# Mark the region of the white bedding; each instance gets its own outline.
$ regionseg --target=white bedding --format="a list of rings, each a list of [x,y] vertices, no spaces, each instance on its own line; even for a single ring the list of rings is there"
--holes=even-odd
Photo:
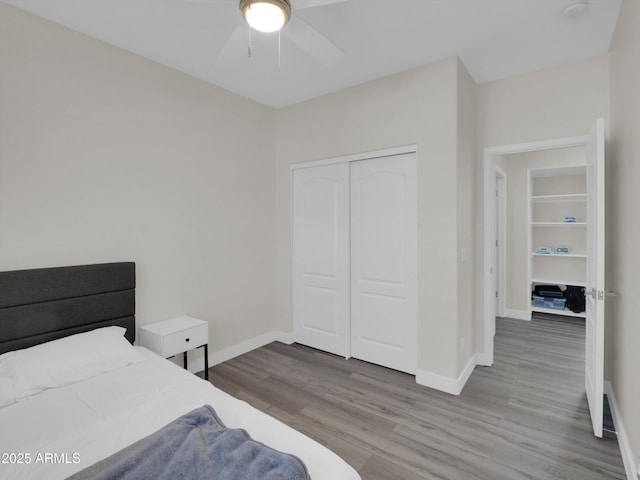
[[[0,408],[0,479],[62,479],[116,452],[139,439],[151,434],[171,421],[195,408],[208,404],[213,406],[224,423],[230,428],[244,428],[255,439],[283,452],[294,454],[304,461],[313,480],[360,480],[354,469],[332,452],[308,437],[222,391],[164,359],[141,347],[136,347],[148,360],[76,383],[43,391],[17,403]]]

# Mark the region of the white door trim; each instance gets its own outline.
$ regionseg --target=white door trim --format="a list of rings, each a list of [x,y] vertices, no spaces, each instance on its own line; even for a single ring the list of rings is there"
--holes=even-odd
[[[395,156],[410,153],[418,153],[417,145],[406,145],[379,150],[335,157],[314,161],[304,162],[290,165],[290,170],[333,164],[338,163],[343,163],[356,161],[373,159],[382,157]]]
[[[483,315],[483,352],[478,355],[478,364],[491,367],[494,357],[494,343],[496,308],[494,285],[494,277],[496,269],[494,251],[494,246],[496,226],[496,198],[495,194],[496,186],[496,170],[495,157],[500,155],[513,154],[586,145],[589,137],[585,136],[571,137],[517,144],[489,147],[484,149],[483,171],[484,175],[483,226],[483,299],[484,304]]]
[[[497,278],[497,316],[504,317],[506,314],[506,282],[507,270],[506,266],[507,258],[506,252],[507,248],[507,175],[501,168],[495,167],[496,172],[497,186],[496,190],[497,194],[497,238],[497,251],[498,259]]]

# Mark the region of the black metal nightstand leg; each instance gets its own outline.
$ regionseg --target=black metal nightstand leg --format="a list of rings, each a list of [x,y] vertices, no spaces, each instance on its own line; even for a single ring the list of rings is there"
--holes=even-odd
[[[208,344],[205,344],[204,347],[204,365],[205,369],[204,372],[205,380],[207,380],[209,379],[208,366]]]

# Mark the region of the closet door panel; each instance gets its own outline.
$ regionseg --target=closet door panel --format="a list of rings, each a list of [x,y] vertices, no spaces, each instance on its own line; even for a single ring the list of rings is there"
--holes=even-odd
[[[349,356],[349,335],[350,309],[349,286],[349,169],[347,164],[332,165],[295,170],[293,174],[293,210],[292,214],[293,262],[293,314],[295,335],[297,342],[343,356]]]
[[[408,334],[405,322],[401,321],[390,321],[390,319],[402,319],[407,317],[407,301],[403,298],[374,293],[359,292],[355,302],[358,306],[358,312],[360,319],[358,327],[358,340],[369,344],[386,355],[389,348],[392,354],[400,353],[404,350]],[[361,358],[362,353],[355,353],[354,357]],[[373,357],[369,357],[371,362]]]
[[[356,181],[357,186],[354,193],[357,197],[353,214],[358,231],[354,245],[359,256],[358,266],[360,279],[367,282],[384,284],[391,287],[395,285],[400,286],[404,284],[405,267],[404,256],[404,217],[398,213],[404,211],[404,176],[388,171],[376,171]],[[354,164],[356,171],[370,170],[374,165]]]
[[[410,373],[416,372],[417,294],[416,271],[417,260],[416,171],[416,154],[405,155],[355,162],[351,165],[351,353],[354,357]]]

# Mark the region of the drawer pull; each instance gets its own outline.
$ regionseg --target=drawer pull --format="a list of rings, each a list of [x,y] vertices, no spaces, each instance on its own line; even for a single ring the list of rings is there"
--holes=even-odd
[[[188,338],[185,339],[187,343],[188,342],[191,340]]]

